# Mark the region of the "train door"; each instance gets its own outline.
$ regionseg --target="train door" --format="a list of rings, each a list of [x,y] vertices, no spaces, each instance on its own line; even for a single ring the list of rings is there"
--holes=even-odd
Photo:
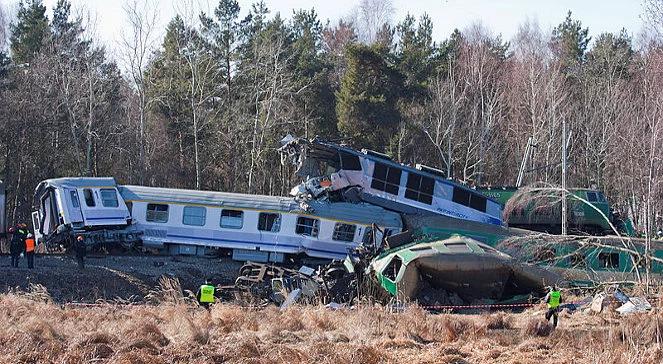
[[[39,211],[34,211],[31,216],[32,218],[32,222],[34,234],[34,237],[36,242],[40,242],[43,236],[43,235],[40,231]]]
[[[72,188],[64,188],[65,197],[67,209],[69,212],[69,217],[73,226],[82,225],[84,221],[79,197],[77,190]]]
[[[54,232],[61,223],[58,212],[57,206],[56,195],[54,189],[49,189],[41,196],[40,201],[39,230],[40,233],[44,235],[49,235]]]

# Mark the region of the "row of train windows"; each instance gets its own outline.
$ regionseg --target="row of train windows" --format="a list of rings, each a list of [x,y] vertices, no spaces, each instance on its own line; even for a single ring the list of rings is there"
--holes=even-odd
[[[408,176],[406,184],[406,188],[404,197],[408,199],[426,204],[431,205],[433,200],[435,181],[433,178],[427,177],[416,173],[408,172]],[[397,167],[391,167],[385,164],[376,162],[375,165],[372,179],[371,188],[385,192],[394,195],[398,195],[402,170]],[[452,201],[482,212],[486,212],[487,199],[482,195],[477,193],[473,193],[462,188],[454,187]]]
[[[100,197],[102,206],[108,208],[115,208],[119,207],[119,203],[115,189],[109,189],[100,189],[99,192]],[[95,195],[93,190],[88,188],[83,189],[83,194],[86,206],[91,207],[95,207],[96,205]],[[78,193],[76,190],[70,190],[70,197],[73,208],[80,208],[80,203]]]
[[[183,225],[200,226],[206,225],[206,208],[197,206],[184,206],[182,221]],[[221,228],[234,229],[243,229],[243,222],[244,212],[240,210],[236,210],[222,209],[219,225]],[[257,230],[271,232],[279,232],[281,229],[281,214],[275,213],[260,212],[258,220]],[[320,220],[312,218],[300,216],[297,220],[294,233],[314,237],[318,237],[320,225]],[[169,216],[168,205],[162,204],[147,204],[146,221],[151,222],[164,223],[168,222]],[[352,242],[357,228],[355,225],[340,223],[336,223],[332,238],[334,240],[341,241]]]

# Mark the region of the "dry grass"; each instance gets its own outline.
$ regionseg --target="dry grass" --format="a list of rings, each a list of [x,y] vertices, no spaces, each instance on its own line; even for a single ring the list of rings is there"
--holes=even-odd
[[[610,315],[599,316],[582,313],[561,316],[559,329],[551,331],[541,323],[544,311],[528,311],[518,314],[504,313],[477,315],[430,314],[418,308],[410,308],[401,313],[391,313],[378,306],[366,306],[350,310],[331,311],[320,307],[294,307],[284,311],[273,308],[255,310],[231,305],[217,304],[209,311],[170,301],[160,305],[127,306],[105,305],[86,307],[58,306],[38,295],[33,296],[10,293],[0,297],[0,362],[115,363],[185,363],[191,362],[344,364],[349,363],[560,363],[649,363],[662,362],[663,314],[648,313],[621,318]]]

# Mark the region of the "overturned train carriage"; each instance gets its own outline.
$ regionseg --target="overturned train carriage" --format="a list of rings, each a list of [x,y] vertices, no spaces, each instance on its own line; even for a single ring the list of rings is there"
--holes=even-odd
[[[362,244],[381,240],[383,236],[403,230],[400,215],[369,204],[353,204],[341,202],[311,202],[302,207],[293,198],[135,186],[120,186],[111,178],[64,178],[44,181],[38,188],[36,195],[38,210],[35,214],[38,239],[50,243],[64,243],[75,234],[83,233],[91,237],[90,243],[113,245],[119,243],[138,244],[172,254],[207,254],[210,250],[225,249],[230,250],[236,260],[283,261],[286,255],[304,255],[315,258],[334,259],[345,257],[348,251]],[[379,227],[374,232],[371,224]]]
[[[502,226],[502,204],[468,187],[447,178],[442,171],[422,165],[411,167],[394,161],[386,155],[365,149],[361,151],[317,139],[309,140],[301,138],[287,138],[282,141],[283,145],[280,149],[284,161],[288,160],[298,168],[297,173],[300,177],[307,178],[305,182],[293,189],[292,194],[299,198],[316,199],[327,196],[333,199],[348,201],[363,201],[407,215],[423,215],[444,216],[461,220]]]

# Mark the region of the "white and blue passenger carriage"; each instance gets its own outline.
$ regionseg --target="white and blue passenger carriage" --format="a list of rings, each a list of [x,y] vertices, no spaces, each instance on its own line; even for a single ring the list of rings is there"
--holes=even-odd
[[[332,259],[345,257],[349,249],[357,247],[364,242],[372,243],[374,233],[376,241],[381,241],[383,234],[402,231],[402,222],[399,214],[365,203],[354,204],[342,202],[310,202],[304,210],[293,198],[135,186],[118,186],[112,178],[65,178],[43,181],[37,189],[38,210],[35,214],[35,225],[39,240],[61,239],[80,233],[87,234],[94,243],[115,239],[127,242],[139,239],[143,246],[163,250],[173,254],[204,254],[211,249],[229,249],[237,260],[282,261],[286,255],[304,255],[317,258]],[[374,224],[379,228],[375,231],[370,227]]]
[[[299,194],[310,194],[317,197],[326,191],[352,192],[349,196],[356,196],[363,201],[405,214],[422,215],[440,215],[457,219],[497,225],[502,225],[502,205],[475,190],[446,178],[443,172],[437,169],[422,165],[413,167],[395,162],[389,156],[369,150],[358,151],[347,147],[315,139],[311,141],[295,138],[286,141],[280,151],[298,166],[297,174],[307,179],[294,193]]]

